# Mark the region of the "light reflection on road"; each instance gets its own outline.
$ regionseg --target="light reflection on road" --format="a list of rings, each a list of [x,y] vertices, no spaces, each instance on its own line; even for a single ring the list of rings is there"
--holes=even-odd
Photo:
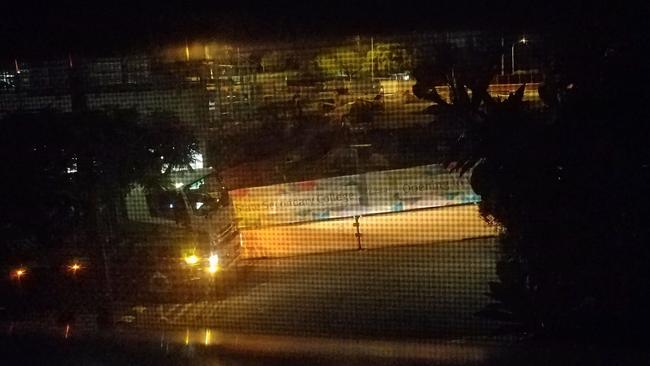
[[[282,355],[302,355],[310,357],[340,357],[373,358],[397,360],[401,359],[413,361],[445,362],[456,363],[460,360],[471,363],[485,361],[492,353],[488,347],[473,346],[437,341],[398,341],[359,339],[352,341],[346,339],[249,334],[224,333],[213,328],[188,328],[184,330],[163,332],[166,343],[164,348],[167,352],[183,347],[191,354],[199,350],[195,347],[216,348],[222,351],[252,353],[263,356]],[[131,335],[124,336],[137,340]]]
[[[496,235],[499,229],[486,223],[480,216],[477,205],[470,204],[448,207],[365,216],[360,219],[362,238],[362,248],[367,249],[374,249],[379,247],[422,244],[440,241],[452,241]],[[354,233],[354,218],[347,218],[256,229],[244,230],[245,249],[243,254],[244,258],[279,257],[356,249],[357,243]]]

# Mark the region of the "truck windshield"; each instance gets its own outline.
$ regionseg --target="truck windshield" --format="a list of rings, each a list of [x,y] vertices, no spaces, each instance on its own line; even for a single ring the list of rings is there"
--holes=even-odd
[[[152,217],[164,218],[174,220],[179,220],[184,216],[185,212],[184,205],[181,197],[177,192],[171,191],[161,191],[148,194],[146,198],[148,202],[149,211]]]
[[[218,177],[214,175],[209,175],[193,183],[186,188],[185,191],[189,206],[192,207],[192,212],[197,215],[206,215],[210,212],[218,209],[227,206],[229,202],[228,197],[228,193]]]

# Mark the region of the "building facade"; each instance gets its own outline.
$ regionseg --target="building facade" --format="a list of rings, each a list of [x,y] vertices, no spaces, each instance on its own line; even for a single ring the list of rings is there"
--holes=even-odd
[[[138,55],[134,56],[22,63],[16,61],[14,69],[0,72],[0,118],[14,112],[38,112],[44,110],[52,110],[60,112],[72,112],[75,107],[74,95],[82,95],[86,109],[95,110],[117,108],[132,108],[145,118],[157,112],[173,113],[186,127],[191,129],[199,141],[201,152],[206,153],[206,144],[224,134],[237,133],[241,127],[251,123],[256,118],[257,98],[255,93],[256,69],[246,64],[222,64],[210,59],[179,61],[155,55]],[[209,157],[204,156],[204,161],[209,162]]]

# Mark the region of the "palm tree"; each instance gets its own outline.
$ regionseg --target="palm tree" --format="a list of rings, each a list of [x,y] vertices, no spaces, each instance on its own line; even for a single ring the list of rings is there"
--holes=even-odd
[[[646,242],[650,235],[647,225],[637,218],[646,216],[650,203],[645,195],[635,195],[650,184],[650,175],[645,171],[650,164],[645,129],[639,122],[646,122],[648,114],[643,101],[647,93],[634,78],[648,74],[640,71],[635,45],[626,39],[613,42],[604,38],[583,35],[559,50],[548,50],[544,73],[546,79],[538,91],[545,104],[543,112],[531,113],[523,102],[524,85],[502,102],[488,96],[486,84],[491,74],[464,72],[453,57],[442,54],[430,64],[435,72],[420,70],[414,91],[417,96],[433,101],[450,122],[461,127],[455,150],[448,158],[449,167],[463,174],[471,171],[472,188],[481,196],[480,208],[484,218],[501,226],[501,258],[497,264],[498,281],[491,283],[489,295],[495,300],[481,314],[507,321],[519,331],[539,337],[555,338],[559,336],[593,340],[597,337],[627,341],[636,339],[650,324],[647,308],[650,303],[647,293],[649,273],[647,263],[650,257]],[[442,79],[450,89],[450,100],[441,97],[433,86]]]

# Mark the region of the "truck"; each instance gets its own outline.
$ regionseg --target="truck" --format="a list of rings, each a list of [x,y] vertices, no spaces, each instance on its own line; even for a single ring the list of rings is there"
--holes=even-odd
[[[209,168],[169,172],[163,184],[156,188],[146,188],[138,184],[127,193],[125,203],[131,235],[138,243],[126,258],[122,258],[120,267],[126,269],[129,278],[144,295],[168,299],[209,294],[214,292],[222,293],[232,279],[231,273],[236,266],[243,248],[243,241],[237,223],[234,207],[227,190],[214,170]]]

